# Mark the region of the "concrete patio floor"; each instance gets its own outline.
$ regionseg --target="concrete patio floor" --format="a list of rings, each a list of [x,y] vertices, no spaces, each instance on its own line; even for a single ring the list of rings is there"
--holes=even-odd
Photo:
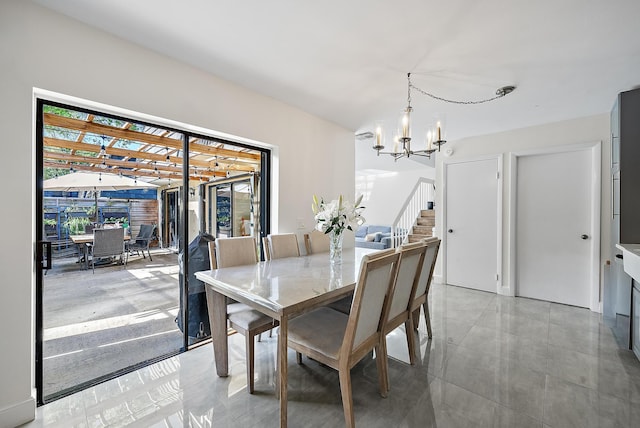
[[[115,265],[96,267],[94,274],[91,270],[82,270],[75,257],[54,259],[53,269],[44,276],[44,332],[43,349],[44,379],[43,384],[45,397],[57,394],[67,389],[154,358],[178,351],[182,346],[183,337],[175,322],[179,306],[179,276],[178,255],[168,250],[156,249],[152,251],[153,260],[134,255],[129,257],[127,266]]]

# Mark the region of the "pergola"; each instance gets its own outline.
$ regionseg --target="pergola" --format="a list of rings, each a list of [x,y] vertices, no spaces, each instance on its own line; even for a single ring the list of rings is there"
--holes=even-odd
[[[175,180],[182,180],[184,155],[183,146],[183,133],[129,121],[109,118],[67,109],[52,108],[44,113],[43,160],[45,168],[72,169],[78,171],[87,171],[108,172],[133,177],[163,185]],[[260,171],[261,152],[210,138],[189,137],[189,180],[206,182],[218,177],[226,177],[230,174]]]

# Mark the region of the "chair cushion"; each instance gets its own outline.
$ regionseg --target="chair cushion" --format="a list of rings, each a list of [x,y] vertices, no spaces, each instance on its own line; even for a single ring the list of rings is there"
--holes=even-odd
[[[294,342],[313,350],[330,358],[337,359],[343,341],[348,319],[347,315],[327,307],[322,307],[295,318],[289,321],[288,332],[288,338],[289,342]]]
[[[230,322],[240,328],[248,331],[249,330],[257,328],[264,325],[273,323],[273,319],[270,317],[255,310],[251,309],[247,310],[228,314],[228,318]]]

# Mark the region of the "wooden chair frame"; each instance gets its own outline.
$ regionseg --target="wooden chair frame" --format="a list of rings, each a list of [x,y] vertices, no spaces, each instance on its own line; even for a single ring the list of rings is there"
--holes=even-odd
[[[399,254],[393,248],[370,255],[364,255],[359,275],[358,283],[355,290],[352,309],[348,319],[343,340],[337,358],[332,358],[302,344],[289,340],[288,346],[296,351],[297,362],[301,364],[301,353],[338,371],[339,375],[344,414],[347,427],[355,427],[350,369],[374,349],[376,353],[376,362],[378,373],[379,389],[381,396],[386,397],[388,389],[387,360],[385,349],[382,345],[381,335],[384,330],[389,308],[389,301],[388,296],[392,293],[396,279]],[[354,349],[354,344],[361,313],[366,310],[362,304],[362,299],[368,285],[367,281],[369,272],[386,265],[391,265],[388,282],[386,286],[386,294],[376,332],[365,339]],[[323,310],[332,310],[327,308]]]

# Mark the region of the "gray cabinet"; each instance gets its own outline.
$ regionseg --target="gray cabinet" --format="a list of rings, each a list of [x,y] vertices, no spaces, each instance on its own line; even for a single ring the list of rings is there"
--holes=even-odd
[[[612,243],[640,243],[640,196],[638,192],[640,188],[640,137],[640,89],[619,93],[612,115],[611,121],[612,129],[612,173],[616,174],[618,183],[614,183],[614,195],[617,195],[618,200],[614,200],[614,213],[618,211],[619,235],[619,240]],[[615,190],[617,185],[620,190]]]
[[[640,89],[619,93],[611,112],[611,177],[612,181],[611,196],[611,254],[612,260],[609,274],[605,283],[603,299],[603,310],[605,319],[611,326],[614,333],[620,344],[626,348],[631,348],[631,334],[638,332],[632,329],[632,293],[631,278],[623,271],[621,251],[614,246],[619,243],[631,244],[640,242],[640,150]]]

